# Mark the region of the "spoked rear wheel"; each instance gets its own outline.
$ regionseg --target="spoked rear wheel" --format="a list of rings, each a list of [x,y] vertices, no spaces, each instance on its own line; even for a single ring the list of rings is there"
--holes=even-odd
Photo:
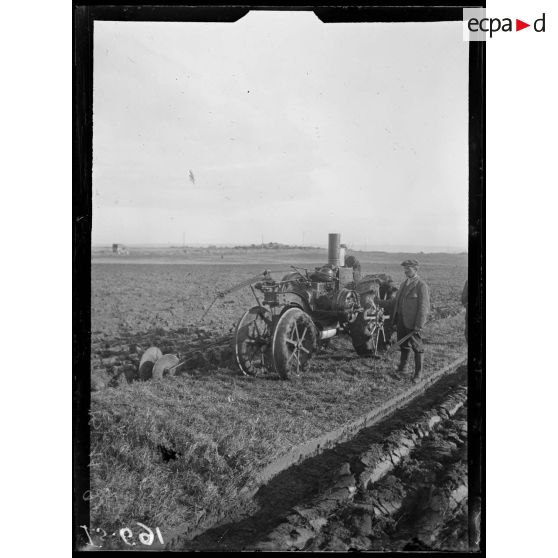
[[[349,324],[349,331],[354,349],[359,356],[377,356],[379,350],[385,347],[385,336],[383,324],[376,321],[368,322],[364,313],[359,313],[356,320]]]
[[[246,312],[237,324],[235,335],[235,354],[237,362],[244,375],[255,376],[263,372],[270,371],[271,367],[271,357],[270,353],[271,341],[271,326],[272,320],[271,313],[266,308],[259,306],[255,306]]]
[[[284,380],[294,376],[298,376],[307,369],[308,364],[317,347],[317,335],[316,328],[310,316],[299,308],[290,308],[283,313],[274,329],[272,354],[275,370]]]

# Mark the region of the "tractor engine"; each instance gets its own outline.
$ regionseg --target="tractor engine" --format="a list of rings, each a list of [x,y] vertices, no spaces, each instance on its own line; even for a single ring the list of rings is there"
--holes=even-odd
[[[340,321],[344,322],[352,320],[356,309],[359,307],[359,299],[358,295],[354,290],[341,287],[338,275],[339,271],[334,265],[330,264],[316,269],[309,277],[311,282],[312,296],[312,304],[316,311],[322,311],[337,314]]]

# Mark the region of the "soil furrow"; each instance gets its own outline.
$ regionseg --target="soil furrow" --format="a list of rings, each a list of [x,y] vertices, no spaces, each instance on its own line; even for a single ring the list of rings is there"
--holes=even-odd
[[[391,472],[366,490],[359,490],[352,501],[340,508],[326,525],[304,546],[304,550],[358,550],[387,551],[420,550],[468,550],[467,469],[467,435],[462,426],[466,421],[466,406],[462,406],[455,416],[447,419],[427,437]]]
[[[176,536],[167,547],[172,549],[211,550],[236,550],[254,548],[279,550],[284,549],[303,549],[317,539],[321,531],[331,520],[331,516],[346,504],[353,501],[356,495],[368,492],[368,487],[402,467],[416,451],[415,446],[424,444],[431,431],[451,419],[465,400],[466,366],[454,373],[443,377],[408,405],[395,411],[390,417],[373,426],[363,429],[353,438],[285,470],[257,491],[250,506],[236,511],[238,519],[224,520],[220,526],[211,528],[192,540],[187,536]],[[369,517],[391,516],[400,508],[392,496],[375,499],[375,510]],[[373,505],[364,501],[360,505]]]

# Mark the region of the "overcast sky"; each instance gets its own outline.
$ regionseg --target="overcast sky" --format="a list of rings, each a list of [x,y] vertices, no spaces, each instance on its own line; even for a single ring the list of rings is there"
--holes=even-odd
[[[312,13],[252,12],[236,23],[94,22],[93,244],[192,244],[246,244],[263,242],[326,245],[328,232],[340,232],[342,240],[358,248],[467,249],[468,147],[467,122],[468,44],[462,40],[462,23],[323,24]]]

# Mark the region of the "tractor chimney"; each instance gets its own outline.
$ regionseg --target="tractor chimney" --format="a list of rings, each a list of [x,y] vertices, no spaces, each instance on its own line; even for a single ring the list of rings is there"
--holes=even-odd
[[[338,233],[329,233],[328,256],[328,264],[338,267],[340,264],[340,239],[341,235]]]

